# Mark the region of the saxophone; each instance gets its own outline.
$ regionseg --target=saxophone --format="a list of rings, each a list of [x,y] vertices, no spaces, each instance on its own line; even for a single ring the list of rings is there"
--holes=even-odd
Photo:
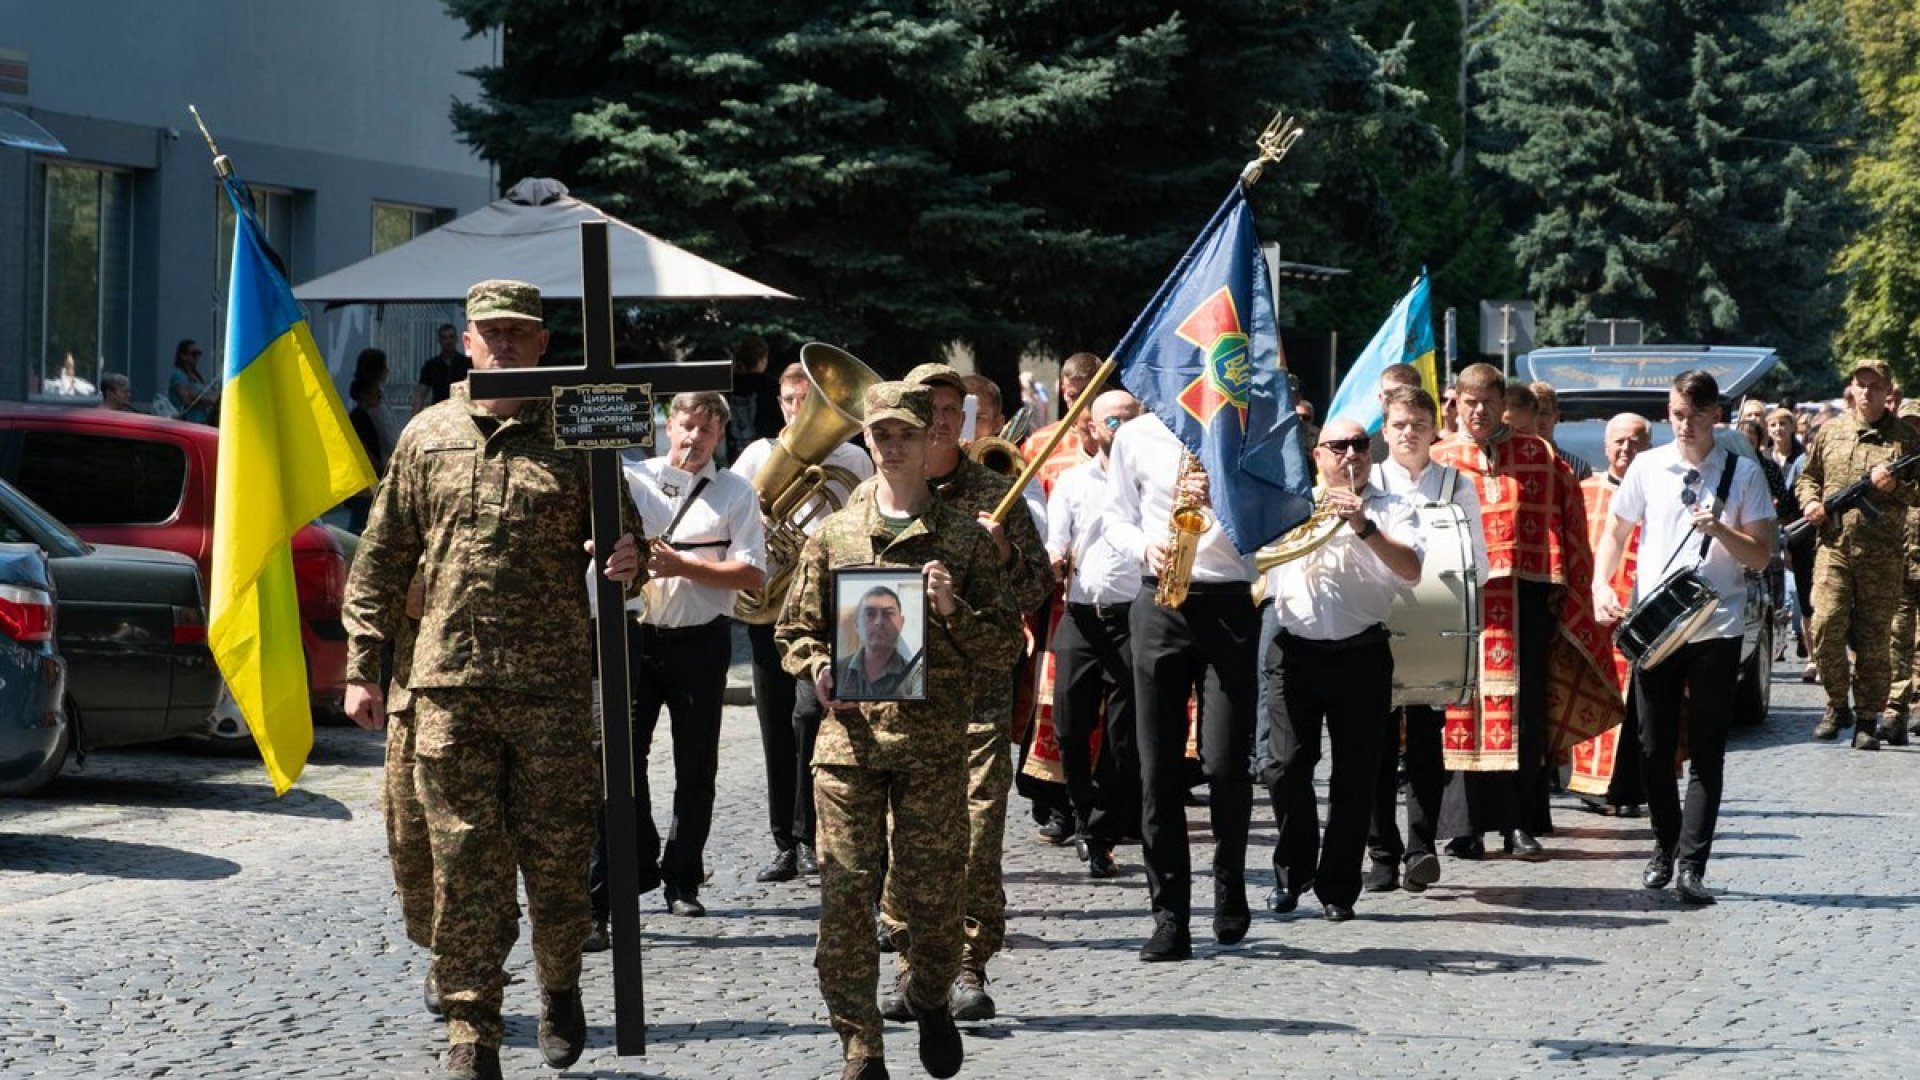
[[[1162,607],[1178,608],[1187,598],[1199,539],[1213,524],[1213,517],[1201,500],[1193,498],[1187,491],[1193,473],[1203,467],[1192,451],[1183,451],[1182,462],[1173,488],[1173,506],[1169,517],[1166,564],[1159,576],[1154,601]]]

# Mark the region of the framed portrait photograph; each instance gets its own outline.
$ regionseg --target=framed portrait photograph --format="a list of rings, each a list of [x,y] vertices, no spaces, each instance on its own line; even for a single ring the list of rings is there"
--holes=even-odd
[[[925,656],[928,599],[920,569],[909,567],[851,567],[833,571],[833,651],[834,698],[843,702],[926,700]]]

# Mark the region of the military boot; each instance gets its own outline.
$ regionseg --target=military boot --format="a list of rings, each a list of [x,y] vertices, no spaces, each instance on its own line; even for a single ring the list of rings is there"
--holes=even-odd
[[[1890,746],[1908,746],[1908,724],[1905,710],[1890,709],[1882,717],[1875,732],[1876,737],[1882,744]]]
[[[443,1076],[448,1080],[503,1080],[497,1048],[483,1046],[473,1043],[462,1043],[451,1046],[442,1060]]]
[[[586,1035],[586,1024],[580,992],[576,989],[565,991],[542,991],[542,1008],[537,1031],[537,1041],[547,1064],[554,1069],[564,1069],[576,1063],[583,1052]]]
[[[910,980],[909,971],[900,970],[890,990],[881,994],[878,1001],[878,1008],[884,1019],[899,1022],[906,1022],[914,1019],[914,1014],[907,997],[907,988]]]
[[[964,964],[950,991],[949,1000],[952,1017],[957,1021],[976,1021],[993,1019],[996,1014],[995,1003],[986,990],[987,978],[982,965]]]
[[[1842,729],[1853,726],[1853,718],[1849,709],[1837,709],[1830,706],[1824,711],[1821,719],[1813,730],[1813,737],[1820,740],[1835,740]]]

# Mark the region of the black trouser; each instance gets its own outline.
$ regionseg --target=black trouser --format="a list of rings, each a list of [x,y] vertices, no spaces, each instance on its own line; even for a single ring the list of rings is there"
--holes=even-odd
[[[643,883],[651,879],[651,868],[657,864],[660,879],[671,890],[694,893],[705,879],[703,852],[711,827],[725,680],[731,657],[731,620],[724,616],[696,627],[661,629],[634,622],[629,628],[628,641],[633,693],[631,715],[640,874]],[[672,821],[664,851],[652,816],[648,764],[652,739],[662,705],[668,710],[672,732],[675,776]],[[594,896],[596,913],[605,913],[605,831],[602,827],[590,865],[590,890]]]
[[[790,851],[798,844],[813,844],[813,809],[809,754],[803,758],[799,751],[803,738],[810,752],[812,739],[804,736],[795,705],[802,690],[809,699],[813,698],[811,686],[802,688],[781,666],[772,624],[748,624],[747,631],[751,649],[754,698],[760,728],[767,781],[769,825],[777,850]]]
[[[1404,856],[1436,854],[1438,825],[1447,780],[1443,750],[1444,710],[1428,706],[1409,706],[1389,713],[1379,765],[1368,837],[1370,857],[1377,862],[1398,863]],[[1400,755],[1396,735],[1404,716],[1407,787],[1407,835],[1404,845],[1396,821],[1397,774]]]
[[[1361,889],[1361,865],[1389,721],[1393,659],[1385,627],[1377,626],[1348,638],[1329,642],[1297,637],[1282,628],[1265,656],[1269,732],[1278,768],[1270,774],[1269,789],[1279,834],[1274,853],[1276,880],[1280,888],[1299,895],[1311,880],[1315,894],[1323,903],[1351,906]],[[1321,755],[1322,723],[1329,733],[1333,758],[1325,836],[1321,836],[1314,790],[1314,772]]]
[[[1078,831],[1097,846],[1108,849],[1136,827],[1141,795],[1133,700],[1134,692],[1130,643],[1130,605],[1068,604],[1054,635],[1055,677],[1052,715]],[[1101,720],[1101,702],[1107,707],[1098,760],[1094,760],[1091,739]]]
[[[1656,842],[1662,851],[1672,853],[1678,863],[1704,869],[1710,855],[1723,788],[1725,749],[1735,698],[1731,691],[1737,679],[1741,646],[1739,637],[1700,640],[1682,646],[1652,671],[1635,670],[1635,680],[1647,802]],[[1682,711],[1685,715],[1689,773],[1683,813],[1673,773]]]
[[[1214,870],[1238,877],[1243,874],[1252,795],[1248,774],[1256,702],[1258,617],[1246,582],[1213,587],[1198,583],[1178,610],[1160,607],[1154,600],[1156,583],[1150,578],[1130,608],[1137,733],[1141,759],[1143,850],[1153,912],[1188,921],[1191,907],[1191,859],[1186,824],[1188,696],[1195,684],[1203,686],[1200,741],[1203,774],[1210,787],[1209,811],[1215,843]]]
[[[1640,744],[1640,725],[1638,720],[1639,696],[1633,689],[1631,675],[1622,724],[1617,737],[1613,770],[1604,797],[1607,805],[1615,807],[1638,806],[1646,802]]]

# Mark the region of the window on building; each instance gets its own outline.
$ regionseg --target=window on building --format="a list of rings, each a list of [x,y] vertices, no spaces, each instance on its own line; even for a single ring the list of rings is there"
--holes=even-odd
[[[371,253],[377,255],[405,243],[437,226],[443,219],[442,212],[427,208],[376,202],[373,207]]]
[[[67,163],[44,163],[34,172],[32,200],[34,219],[30,233],[27,390],[31,400],[96,399],[100,374],[105,371],[127,372],[130,353],[130,310],[132,234],[132,178],[127,172]]]

